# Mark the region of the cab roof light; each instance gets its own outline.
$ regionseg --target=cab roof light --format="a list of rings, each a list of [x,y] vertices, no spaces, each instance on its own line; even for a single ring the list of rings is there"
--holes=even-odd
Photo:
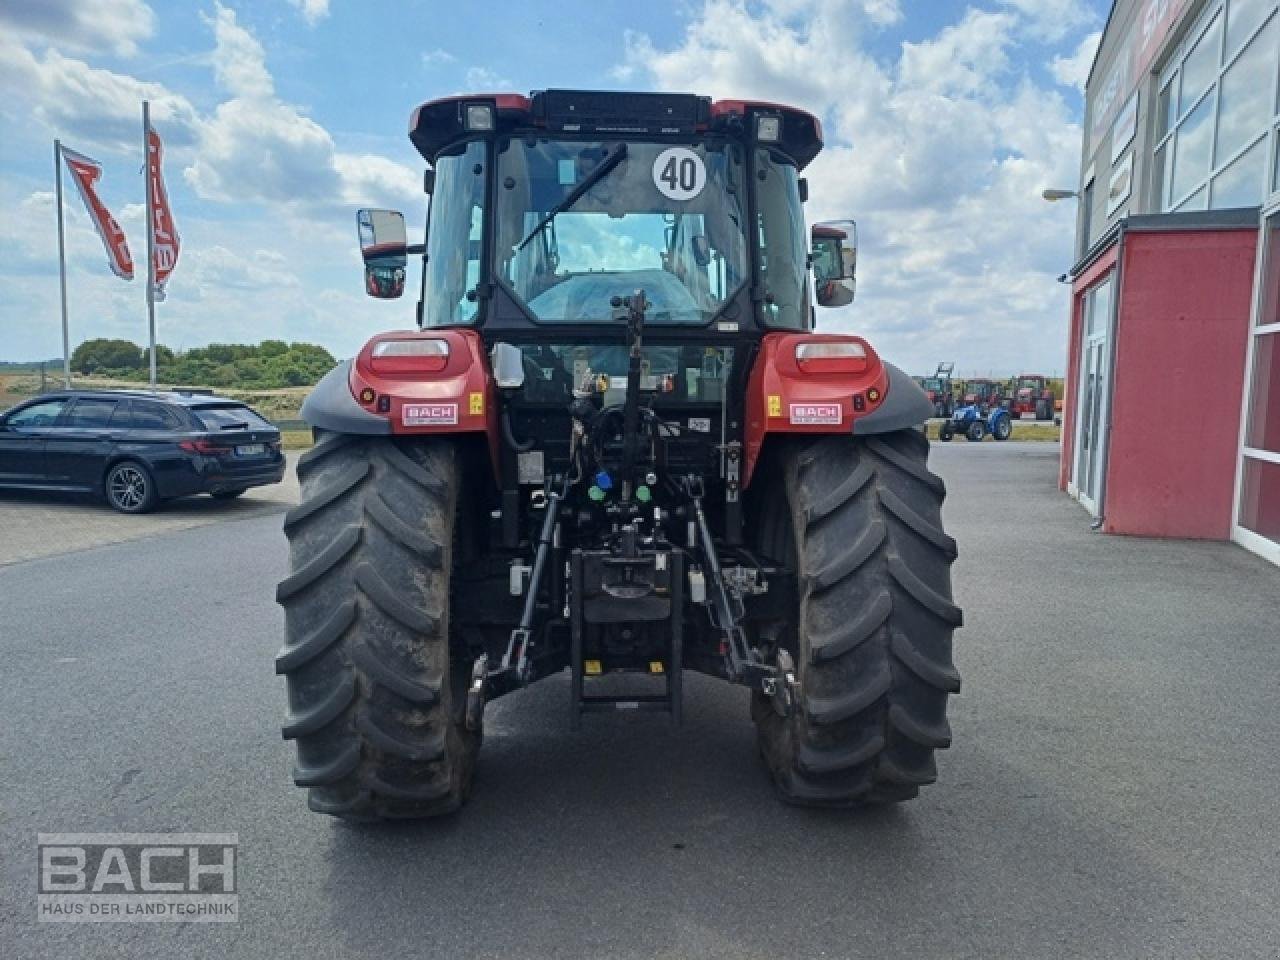
[[[780,115],[758,114],[756,118],[756,140],[765,143],[775,143],[780,139],[781,131],[781,119]]]

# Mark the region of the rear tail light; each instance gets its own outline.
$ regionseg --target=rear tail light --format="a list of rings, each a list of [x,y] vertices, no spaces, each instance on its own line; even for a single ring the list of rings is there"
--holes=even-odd
[[[864,373],[868,367],[868,356],[866,347],[858,341],[812,341],[797,344],[795,350],[795,359],[800,370],[805,373],[816,374],[836,373],[851,374]]]
[[[374,344],[371,353],[371,369],[376,372],[438,372],[445,369],[449,356],[449,342],[443,339],[404,339],[400,340],[385,340]]]
[[[183,451],[209,456],[221,456],[229,452],[230,447],[218,444],[208,440],[199,439],[181,441],[178,445]]]

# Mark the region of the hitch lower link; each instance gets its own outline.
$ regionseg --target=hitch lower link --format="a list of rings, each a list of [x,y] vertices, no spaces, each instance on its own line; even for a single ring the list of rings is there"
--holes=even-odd
[[[783,717],[790,716],[798,702],[799,688],[794,662],[788,651],[777,645],[774,665],[767,664],[757,648],[749,646],[745,632],[739,623],[745,611],[740,589],[726,581],[702,504],[704,491],[700,478],[690,476],[685,480],[685,491],[694,509],[697,535],[708,577],[708,611],[713,625],[722,633],[721,652],[725,659],[725,671],[729,680],[759,691],[769,698],[776,712]]]

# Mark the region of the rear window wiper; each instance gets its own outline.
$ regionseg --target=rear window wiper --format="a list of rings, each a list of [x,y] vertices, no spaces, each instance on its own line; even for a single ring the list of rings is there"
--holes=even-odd
[[[522,250],[529,242],[552,222],[557,215],[569,209],[584,195],[613,171],[627,155],[627,143],[621,143],[615,152],[582,181],[557,204],[550,209],[515,249]]]

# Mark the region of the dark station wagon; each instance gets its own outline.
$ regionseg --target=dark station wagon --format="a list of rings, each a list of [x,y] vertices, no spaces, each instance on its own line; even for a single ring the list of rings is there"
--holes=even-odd
[[[285,466],[278,429],[246,404],[204,393],[100,390],[51,391],[0,415],[0,487],[102,494],[114,509],[127,513],[145,513],[163,500],[201,493],[227,500],[252,487],[280,482]]]

